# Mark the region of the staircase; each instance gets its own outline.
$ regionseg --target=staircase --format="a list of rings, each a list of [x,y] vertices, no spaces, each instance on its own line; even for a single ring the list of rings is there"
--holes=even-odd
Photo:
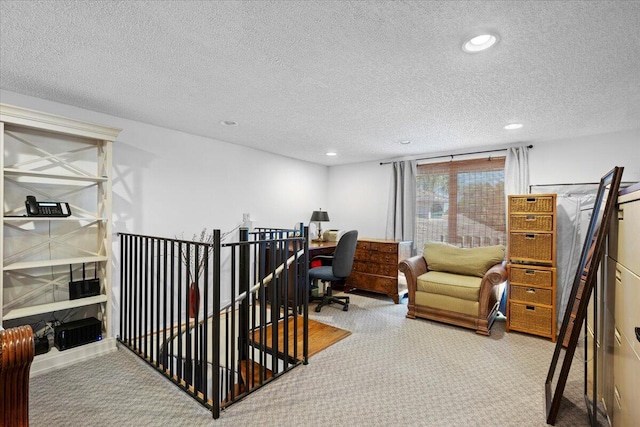
[[[218,418],[221,410],[301,364],[307,364],[308,305],[307,296],[297,294],[297,289],[306,287],[305,283],[297,282],[291,286],[290,280],[306,280],[308,257],[306,239],[295,235],[292,231],[259,231],[252,235],[241,229],[239,242],[221,244],[219,231],[215,230],[213,244],[120,233],[121,259],[120,275],[122,295],[119,343],[134,352],[184,391],[212,411],[213,418]],[[226,283],[226,304],[221,303],[221,282]],[[302,302],[302,306],[289,307],[290,301]],[[204,273],[200,276],[192,273],[201,268]],[[294,289],[295,295],[289,295],[289,289]],[[194,276],[197,280],[186,286]],[[221,268],[221,259],[226,261]]]

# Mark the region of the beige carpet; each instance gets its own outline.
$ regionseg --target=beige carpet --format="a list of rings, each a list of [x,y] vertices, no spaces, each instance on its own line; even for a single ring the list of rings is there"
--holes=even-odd
[[[31,427],[48,426],[327,426],[468,426],[545,427],[544,383],[555,345],[549,340],[504,330],[504,321],[496,323],[491,337],[481,336],[470,330],[429,321],[406,318],[406,299],[398,306],[386,297],[352,293],[349,312],[343,312],[340,308],[326,307],[319,313],[310,314],[316,321],[350,331],[351,335],[314,355],[307,365],[301,365],[251,395],[222,411],[220,419],[214,421],[209,412],[126,349],[33,378],[30,385],[30,407]],[[576,354],[556,427],[587,426],[588,420],[583,395],[582,362]]]

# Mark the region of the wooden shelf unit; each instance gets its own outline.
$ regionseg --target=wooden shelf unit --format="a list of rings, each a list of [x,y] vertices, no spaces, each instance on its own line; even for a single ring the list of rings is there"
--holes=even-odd
[[[69,321],[95,314],[103,323],[103,340],[98,342],[59,352],[53,348],[48,353],[36,356],[33,363],[32,375],[115,349],[115,341],[112,337],[109,314],[111,297],[112,263],[111,189],[112,145],[121,130],[0,103],[0,179],[0,195],[3,202],[3,214],[0,218],[0,269],[2,276],[0,287],[0,319],[4,328],[25,324],[38,325],[35,331],[53,320]],[[99,295],[71,300],[68,296],[69,269],[79,270],[83,264],[88,264],[100,281],[101,291]],[[27,217],[24,202],[27,195],[34,195],[38,201],[68,201],[73,214],[69,217]]]
[[[557,235],[556,194],[538,194],[534,195],[508,195],[508,257],[507,320],[506,329],[528,333],[549,338],[555,343],[556,337],[556,243]]]

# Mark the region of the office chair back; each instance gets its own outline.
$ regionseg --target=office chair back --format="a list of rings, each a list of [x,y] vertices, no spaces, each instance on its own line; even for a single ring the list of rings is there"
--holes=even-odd
[[[358,230],[352,230],[343,234],[337,244],[333,259],[332,270],[334,276],[340,278],[344,278],[348,277],[351,271],[354,259],[358,234]]]

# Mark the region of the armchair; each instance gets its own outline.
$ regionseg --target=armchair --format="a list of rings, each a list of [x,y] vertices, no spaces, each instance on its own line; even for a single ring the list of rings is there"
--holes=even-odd
[[[399,265],[399,269],[406,277],[408,288],[408,318],[418,317],[470,328],[483,335],[490,335],[490,329],[497,314],[500,297],[500,284],[507,280],[506,264],[504,260],[504,245],[473,248],[461,248],[441,243],[426,243],[424,253],[402,261]]]

